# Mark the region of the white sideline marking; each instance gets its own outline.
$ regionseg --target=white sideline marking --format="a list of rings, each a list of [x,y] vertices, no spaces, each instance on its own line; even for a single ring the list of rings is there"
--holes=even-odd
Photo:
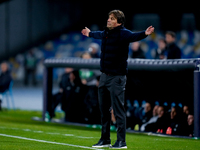
[[[23,131],[27,131],[27,132],[32,130],[28,129],[23,129]]]
[[[32,131],[35,133],[43,133],[43,131]]]
[[[31,133],[31,131],[35,133],[42,133],[47,134],[58,135],[69,136],[73,136],[77,138],[82,138],[87,139],[96,138],[94,137],[88,137],[80,136],[76,136],[72,134],[64,134],[53,132],[49,132],[45,133],[44,131],[36,131],[29,129],[24,129],[14,128],[0,127],[0,129],[7,129],[20,130],[28,132],[30,131]]]
[[[72,134],[64,134],[64,136],[75,136]]]
[[[64,143],[54,142],[42,140],[34,139],[23,137],[10,135],[4,134],[0,134],[0,136],[8,137],[20,139],[26,140],[39,142],[52,144],[63,145],[68,146],[81,148],[86,149],[100,150],[104,150],[103,149],[99,149],[85,146],[76,145]]]
[[[46,134],[59,135],[61,133],[57,133],[47,132]]]
[[[85,139],[89,138],[93,138],[94,137],[89,137],[79,136],[75,136],[78,138],[87,138]]]

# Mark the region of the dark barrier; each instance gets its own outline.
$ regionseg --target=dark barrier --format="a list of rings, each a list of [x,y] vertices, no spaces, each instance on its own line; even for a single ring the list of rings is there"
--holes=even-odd
[[[185,59],[163,60],[134,59],[128,59],[128,68],[129,70],[127,84],[127,89],[126,94],[129,99],[143,99],[151,101],[159,100],[160,101],[166,101],[181,102],[184,104],[190,103],[194,109],[194,118],[195,122],[194,125],[195,137],[200,137],[200,91],[200,73],[199,69],[200,59]],[[52,68],[59,67],[69,67],[79,69],[83,68],[92,69],[99,69],[100,59],[92,59],[70,58],[63,58],[61,59],[52,58],[44,60],[45,67],[44,72],[44,77],[43,86],[44,90],[43,101],[43,121],[45,118],[45,113],[48,109],[47,107],[47,103],[51,103],[52,89]]]

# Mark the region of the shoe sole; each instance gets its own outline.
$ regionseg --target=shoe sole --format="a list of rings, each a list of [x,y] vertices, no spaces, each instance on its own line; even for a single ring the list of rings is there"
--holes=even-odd
[[[127,146],[122,146],[124,147],[110,147],[110,149],[127,149]]]
[[[106,147],[110,147],[112,145],[110,144],[104,144],[106,145],[96,146],[91,146],[94,148],[99,148]]]

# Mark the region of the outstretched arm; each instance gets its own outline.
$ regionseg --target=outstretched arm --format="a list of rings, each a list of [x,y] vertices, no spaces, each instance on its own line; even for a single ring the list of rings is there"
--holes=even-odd
[[[102,39],[103,35],[103,31],[92,31],[91,33],[90,28],[89,30],[86,26],[85,29],[84,28],[81,32],[84,36],[91,37],[97,39]]]
[[[89,30],[86,26],[85,29],[84,29],[80,32],[85,36],[89,37],[89,33],[91,32],[90,29]]]
[[[133,32],[129,30],[126,30],[125,34],[123,35],[122,35],[124,39],[125,40],[129,42],[133,42],[141,40],[145,38],[149,35],[153,33],[154,31],[154,27],[150,26],[145,30],[140,32]]]

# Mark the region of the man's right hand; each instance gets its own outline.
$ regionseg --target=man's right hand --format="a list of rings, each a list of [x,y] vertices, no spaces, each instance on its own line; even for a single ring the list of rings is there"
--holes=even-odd
[[[86,26],[85,29],[82,30],[81,33],[86,36],[89,37],[90,28],[89,30]]]

